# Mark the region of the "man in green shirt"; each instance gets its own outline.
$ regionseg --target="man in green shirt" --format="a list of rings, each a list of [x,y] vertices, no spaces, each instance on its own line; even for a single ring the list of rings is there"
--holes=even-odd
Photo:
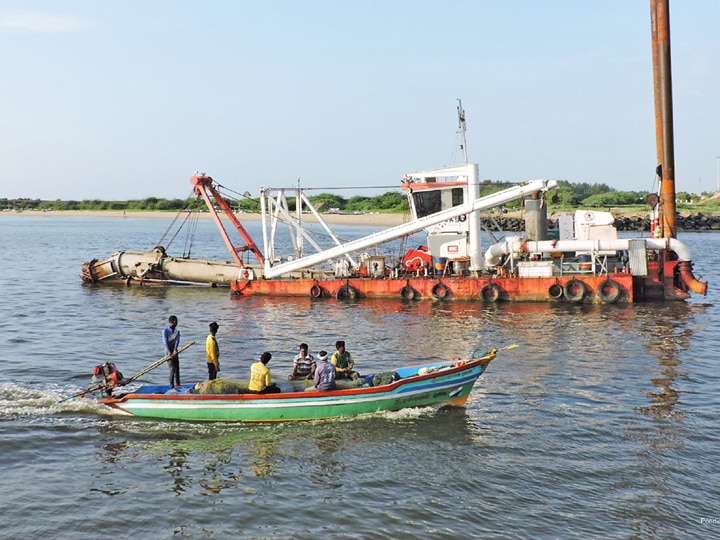
[[[358,378],[359,374],[353,370],[354,365],[354,361],[350,353],[345,350],[345,341],[339,339],[336,343],[336,347],[337,351],[331,356],[331,363],[336,367],[336,379],[349,379],[354,380]]]

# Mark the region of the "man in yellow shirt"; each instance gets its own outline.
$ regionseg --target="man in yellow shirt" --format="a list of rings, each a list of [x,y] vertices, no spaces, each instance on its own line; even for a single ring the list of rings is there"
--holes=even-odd
[[[219,327],[217,322],[213,321],[209,326],[210,332],[206,340],[206,359],[208,371],[208,379],[213,380],[217,378],[217,372],[220,371],[219,358],[220,354],[219,351],[219,347],[215,336]]]
[[[272,380],[270,371],[266,364],[272,359],[272,354],[268,352],[264,352],[260,357],[260,361],[256,362],[251,365],[251,371],[249,387],[248,387],[251,392],[262,394],[269,393],[277,393],[281,391]]]

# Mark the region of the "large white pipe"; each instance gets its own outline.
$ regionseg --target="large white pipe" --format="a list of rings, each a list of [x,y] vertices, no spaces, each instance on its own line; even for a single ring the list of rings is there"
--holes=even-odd
[[[544,191],[557,187],[557,182],[553,180],[535,180],[525,184],[513,187],[459,206],[418,219],[321,252],[298,259],[275,265],[269,269],[265,268],[264,277],[268,279],[275,278],[287,273],[300,270],[344,255],[348,253],[365,249],[369,247],[385,243],[396,238],[419,231],[430,226],[473,212],[488,209],[523,197],[539,190]]]
[[[482,267],[483,256],[481,248],[481,219],[480,212],[472,212],[468,218],[468,237],[470,264],[470,270],[480,270]],[[479,187],[478,168],[477,164],[468,167],[468,200],[475,200],[479,198],[480,191]]]
[[[151,252],[126,251],[115,253],[112,257],[115,261],[116,270],[121,277],[130,277],[194,282],[201,283],[228,284],[241,279],[245,279],[245,272],[252,272],[251,268],[241,268],[234,262],[212,260],[175,258],[165,255],[164,251],[157,249]]]
[[[521,238],[515,237],[489,247],[485,253],[485,261],[486,267],[492,267],[500,263],[502,256],[514,253],[531,253],[576,252],[621,251],[629,249],[630,239],[596,240],[584,240],[536,241],[524,242]],[[691,261],[690,251],[682,242],[672,238],[664,239],[644,238],[647,248],[660,250],[665,249],[676,253],[680,261]]]

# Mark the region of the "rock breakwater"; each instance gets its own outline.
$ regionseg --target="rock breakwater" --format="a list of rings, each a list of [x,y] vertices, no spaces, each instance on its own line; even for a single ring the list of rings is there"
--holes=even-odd
[[[676,218],[676,226],[678,231],[689,231],[720,230],[720,216],[711,215],[709,216],[702,213],[697,214],[679,215]],[[525,231],[525,219],[519,218],[502,216],[496,217],[482,216],[483,226],[493,229],[497,227],[504,231],[516,232]],[[650,231],[650,222],[649,217],[635,216],[626,216],[616,217],[614,224],[618,231]],[[548,228],[557,228],[558,224],[556,219],[548,219]]]

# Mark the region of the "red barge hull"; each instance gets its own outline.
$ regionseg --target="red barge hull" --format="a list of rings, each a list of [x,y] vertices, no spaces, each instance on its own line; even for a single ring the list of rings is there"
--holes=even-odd
[[[408,301],[421,300],[477,300],[485,302],[546,302],[551,301],[577,303],[630,303],[641,301],[683,300],[690,297],[688,292],[674,286],[677,262],[672,261],[662,265],[666,272],[661,272],[661,264],[651,265],[649,276],[639,277],[624,273],[618,273],[607,276],[577,276],[520,278],[512,277],[418,277],[391,279],[381,279],[365,277],[355,277],[343,279],[325,279],[303,278],[298,279],[242,280],[231,283],[231,289],[236,296],[277,296],[323,298],[346,300],[369,298],[403,299]]]

